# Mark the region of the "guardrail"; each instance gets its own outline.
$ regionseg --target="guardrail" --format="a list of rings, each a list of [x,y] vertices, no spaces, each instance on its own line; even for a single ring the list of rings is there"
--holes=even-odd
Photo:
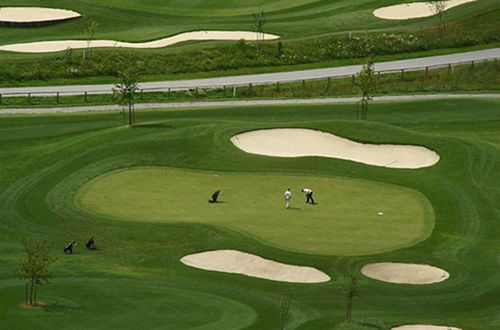
[[[176,91],[191,91],[195,93],[199,93],[205,90],[218,89],[233,89],[233,96],[235,96],[235,89],[239,87],[247,87],[267,85],[276,85],[276,88],[279,92],[280,84],[287,83],[301,82],[304,84],[308,81],[328,80],[346,78],[352,78],[354,83],[356,74],[333,75],[322,77],[303,79],[287,79],[271,82],[253,83],[216,84],[193,86],[160,87],[152,88],[139,88],[138,93],[141,99],[144,92],[163,92],[170,93]],[[109,89],[102,90],[85,91],[79,92],[69,91],[65,92],[59,91],[16,92],[0,94],[0,104],[1,106],[3,97],[27,97],[27,104],[31,104],[31,97],[55,97],[56,103],[60,103],[60,97],[65,96],[73,96],[82,95],[84,102],[88,102],[88,96],[94,94],[110,94],[114,100],[114,93]],[[376,75],[395,73],[400,73],[403,80],[406,72],[420,71],[424,71],[427,78],[428,71],[447,67],[451,72],[455,66],[474,65],[481,62],[496,62],[499,58],[487,59],[471,61],[456,62],[447,64],[443,64],[405,68],[398,69],[380,70],[375,71]]]

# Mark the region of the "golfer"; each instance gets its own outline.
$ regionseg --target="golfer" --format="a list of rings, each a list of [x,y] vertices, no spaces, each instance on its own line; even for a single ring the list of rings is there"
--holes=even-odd
[[[289,188],[285,191],[284,195],[285,201],[285,208],[288,209],[290,208],[290,202],[292,195],[290,188]]]
[[[216,190],[212,195],[211,197],[212,199],[207,202],[211,203],[216,203],[219,196],[222,193],[221,190]]]
[[[313,191],[311,189],[307,188],[303,188],[301,191],[305,194],[306,198],[306,203],[316,204],[315,203],[313,197]]]

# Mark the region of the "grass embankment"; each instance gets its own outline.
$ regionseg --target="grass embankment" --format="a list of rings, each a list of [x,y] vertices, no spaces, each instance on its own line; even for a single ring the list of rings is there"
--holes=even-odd
[[[83,51],[68,51],[52,54],[21,54],[1,53],[0,70],[3,85],[35,84],[40,85],[59,83],[70,80],[74,83],[99,83],[117,77],[121,71],[134,69],[147,81],[162,79],[223,75],[228,71],[232,73],[247,73],[250,69],[271,72],[298,69],[304,66],[319,67],[334,65],[338,61],[356,61],[370,54],[392,58],[406,58],[440,50],[446,52],[467,50],[471,46],[488,48],[500,42],[500,36],[497,23],[500,18],[500,4],[492,0],[485,0],[453,8],[445,14],[447,25],[445,34],[441,37],[435,25],[438,21],[436,17],[404,21],[388,21],[372,17],[371,12],[377,4],[365,1],[355,6],[344,0],[331,2],[319,1],[307,6],[301,6],[281,12],[270,12],[265,30],[283,37],[278,41],[264,43],[261,51],[257,51],[254,42],[212,42],[202,43],[190,42],[167,49],[144,50],[93,50],[89,61],[89,50],[83,61]],[[108,28],[109,21],[120,13],[125,17],[134,15],[129,12],[118,9],[104,25],[104,31]],[[243,29],[237,22],[239,18],[226,23],[225,30]],[[54,27],[48,27],[43,36],[36,40],[49,40]],[[245,20],[245,30],[249,30],[252,23],[250,14]],[[358,17],[364,17],[363,27],[358,29]],[[321,26],[320,19],[332,20],[327,24]],[[70,34],[74,28],[67,26],[68,30],[59,28]],[[8,38],[12,31],[6,31],[3,38]],[[152,29],[153,17],[146,30]],[[151,40],[151,35],[139,40]],[[200,30],[200,24],[197,29],[187,29],[182,31]],[[81,26],[80,37],[86,26]],[[64,24],[82,24],[76,21]],[[100,38],[109,38],[105,32]],[[145,23],[138,19],[138,26]],[[219,20],[223,22],[229,18],[224,17]],[[38,31],[28,37],[34,38]],[[18,36],[17,43],[24,38]],[[273,22],[273,17],[280,18]],[[142,29],[137,27],[136,33]]]
[[[359,91],[353,82],[352,78],[343,78],[339,79],[323,80],[255,86],[244,86],[233,88],[202,89],[185,91],[166,91],[158,92],[138,91],[135,97],[135,103],[212,101],[265,99],[316,98],[355,96],[359,95]],[[493,62],[479,63],[425,71],[420,71],[386,74],[379,74],[378,95],[395,94],[454,93],[466,92],[471,93],[500,92],[500,62]],[[40,97],[34,96],[2,97],[0,104],[0,113],[2,108],[51,107],[117,104],[112,95],[85,95],[63,96],[54,94],[53,96]]]
[[[280,324],[280,302],[286,289],[293,290],[287,328],[304,330],[342,328],[346,301],[335,288],[350,274],[358,276],[360,296],[354,299],[354,319],[370,328],[386,329],[399,324],[417,323],[447,325],[470,329],[493,330],[499,327],[497,308],[499,280],[497,269],[500,180],[498,173],[500,162],[500,100],[460,100],[384,102],[371,105],[367,122],[354,121],[354,104],[306,106],[268,106],[176,111],[140,111],[137,118],[140,125],[134,128],[120,127],[121,117],[114,112],[77,114],[0,116],[0,252],[0,327],[8,329],[40,328],[112,329],[161,328],[189,329],[197,326],[209,329],[277,329]],[[235,172],[253,175],[323,177],[335,180],[346,178],[400,186],[418,191],[429,200],[435,211],[436,225],[429,239],[410,247],[377,254],[360,256],[311,255],[281,249],[238,231],[207,224],[143,222],[113,220],[84,211],[75,204],[75,196],[83,184],[105,173],[138,166],[168,167],[231,175]],[[435,166],[417,170],[388,169],[339,160],[314,157],[287,159],[246,154],[232,145],[228,138],[240,131],[270,127],[305,127],[327,131],[359,141],[424,145],[439,153],[442,159]],[[333,277],[333,282],[312,285],[283,283],[192,269],[181,264],[178,258],[193,252],[224,248],[238,249],[282,262],[316,267]],[[39,298],[46,306],[38,309],[21,308],[25,287],[11,272],[23,254],[20,239],[32,240],[47,236],[54,243],[52,254],[58,256],[52,283],[41,288]],[[441,283],[418,286],[385,283],[363,277],[358,271],[364,264],[379,261],[427,263],[449,271],[452,278]],[[98,251],[88,251],[78,245],[74,255],[62,255],[62,246],[74,238],[81,243],[90,236],[97,236]],[[250,214],[261,205],[251,205]]]

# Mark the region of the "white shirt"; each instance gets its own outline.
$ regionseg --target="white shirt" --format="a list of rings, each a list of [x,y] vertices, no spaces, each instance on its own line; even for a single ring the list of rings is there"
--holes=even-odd
[[[286,200],[291,199],[292,194],[291,191],[287,190],[286,192],[285,190],[284,196]]]
[[[306,195],[312,193],[312,190],[308,188],[305,188],[301,190],[306,194]]]

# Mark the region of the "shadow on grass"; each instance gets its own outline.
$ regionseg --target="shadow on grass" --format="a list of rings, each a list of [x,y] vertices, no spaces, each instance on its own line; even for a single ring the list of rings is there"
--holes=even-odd
[[[52,302],[54,303],[47,304],[43,306],[43,311],[49,313],[58,313],[65,312],[78,311],[84,309],[81,307],[61,302]]]
[[[151,124],[137,124],[132,127],[135,129],[162,129],[160,128],[167,129],[174,129],[176,128],[171,125],[163,123],[153,123]]]

